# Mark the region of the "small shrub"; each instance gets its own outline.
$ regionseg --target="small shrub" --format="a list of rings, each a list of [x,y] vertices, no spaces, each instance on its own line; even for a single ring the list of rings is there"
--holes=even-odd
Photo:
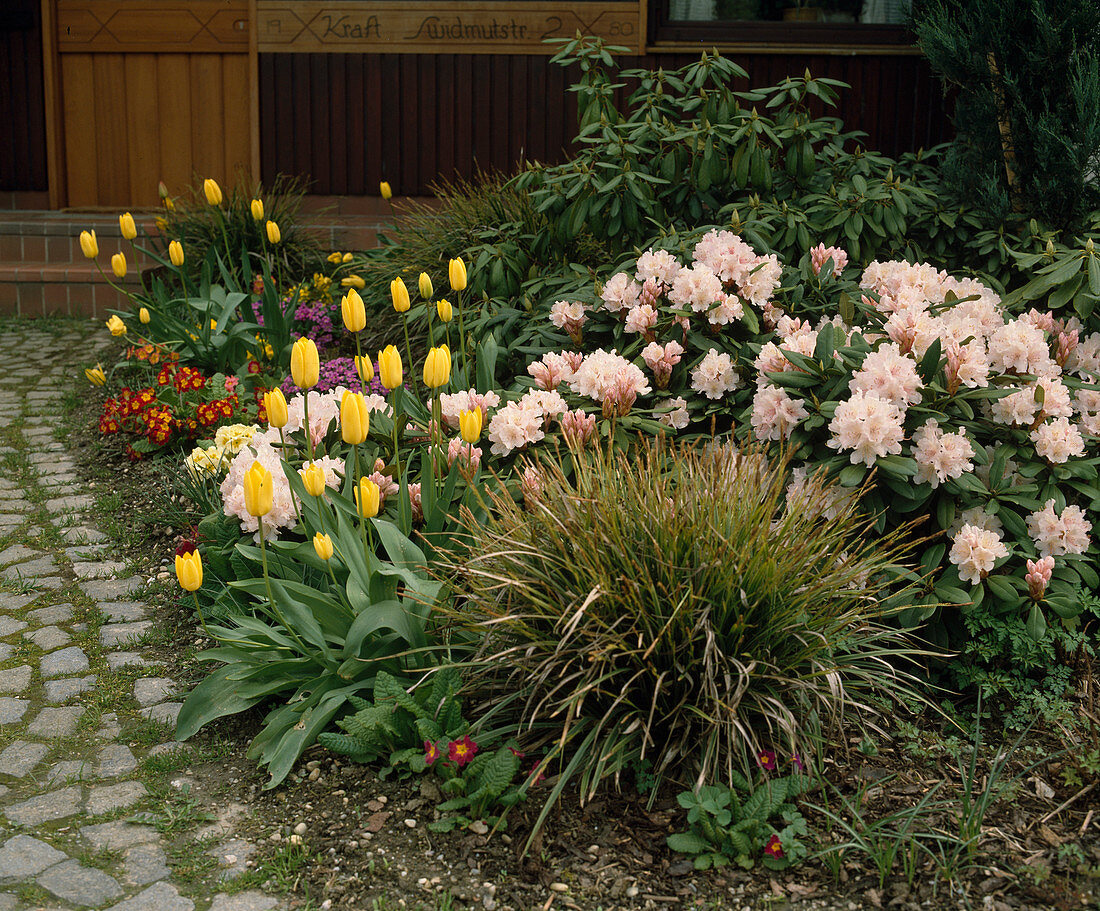
[[[786,466],[725,444],[680,450],[658,443],[635,453],[619,452],[587,465],[577,458],[573,477],[558,463],[549,460],[528,479],[529,513],[504,491],[491,495],[490,518],[482,525],[469,520],[463,550],[443,559],[466,601],[452,619],[480,645],[481,692],[491,703],[516,702],[521,732],[543,733],[564,770],[556,791],[578,775],[583,797],[590,797],[600,783],[649,758],[656,776],[730,781],[746,750],[772,743],[794,753],[813,728],[874,717],[878,698],[906,685],[890,660],[908,650],[902,636],[885,628],[879,594],[882,570],[899,556],[896,538],[873,540],[849,503],[826,521],[830,491],[813,480],[793,510],[786,507]]]

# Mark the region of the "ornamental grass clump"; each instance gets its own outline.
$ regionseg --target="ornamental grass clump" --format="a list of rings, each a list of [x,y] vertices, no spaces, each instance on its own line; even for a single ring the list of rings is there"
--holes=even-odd
[[[657,779],[728,783],[761,745],[807,756],[815,738],[847,722],[873,723],[886,698],[908,688],[901,661],[916,654],[903,635],[887,626],[881,593],[886,567],[903,557],[899,536],[870,537],[869,522],[819,480],[810,479],[789,502],[787,467],[756,452],[718,443],[684,449],[657,440],[634,453],[618,452],[566,469],[554,458],[527,469],[521,501],[502,490],[491,495],[490,518],[482,524],[468,520],[463,545],[446,559],[460,595],[453,622],[481,644],[471,664],[481,669],[476,685],[487,702],[517,714],[521,739],[543,737],[548,766],[561,770],[557,794],[570,779],[579,781],[582,799],[627,768],[651,768]]]

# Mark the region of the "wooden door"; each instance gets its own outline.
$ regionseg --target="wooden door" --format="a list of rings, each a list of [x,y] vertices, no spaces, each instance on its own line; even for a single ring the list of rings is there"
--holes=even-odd
[[[158,183],[163,180],[174,195],[197,177],[213,177],[224,184],[233,183],[241,171],[252,171],[256,116],[253,81],[255,57],[250,39],[249,0],[46,0],[54,27],[53,82],[55,129],[54,205],[73,207],[133,207],[156,204]]]

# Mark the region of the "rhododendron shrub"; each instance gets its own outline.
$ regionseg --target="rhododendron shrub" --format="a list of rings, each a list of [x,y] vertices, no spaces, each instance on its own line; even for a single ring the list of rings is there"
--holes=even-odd
[[[602,402],[602,415],[620,414],[607,373],[622,376],[630,415],[655,415],[667,431],[708,433],[732,426],[736,435],[773,445],[791,455],[793,500],[807,477],[837,477],[843,488],[862,491],[861,509],[876,517],[879,533],[924,516],[919,533],[928,536],[919,564],[922,588],[902,619],[911,626],[932,621],[931,630],[943,644],[965,644],[971,618],[992,613],[1025,627],[1038,640],[1052,618],[1073,624],[1081,590],[1098,587],[1091,533],[1099,497],[1096,438],[1100,427],[1100,333],[1085,336],[1081,323],[1034,310],[1014,316],[991,289],[973,279],[956,279],[928,264],[873,262],[856,281],[846,277],[847,254],[841,248],[814,248],[801,264],[800,287],[780,287],[784,274],[775,256],[761,256],[730,231],[712,230],[693,247],[689,263],[664,250],[650,250],[637,259],[635,271],[618,272],[605,281],[598,301],[569,323],[570,343],[585,350],[547,354],[527,369],[540,388],[581,393]],[[631,365],[644,379],[634,389],[624,377]]]

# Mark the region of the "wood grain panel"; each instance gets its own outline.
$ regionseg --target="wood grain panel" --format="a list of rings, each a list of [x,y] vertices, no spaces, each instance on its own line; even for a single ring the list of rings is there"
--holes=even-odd
[[[160,53],[176,51],[189,53],[248,52],[248,0],[176,0],[172,2],[150,2],[136,3],[131,0],[57,0],[58,44],[61,52],[137,52]]]
[[[126,132],[130,149],[128,198],[135,200],[148,199],[155,195],[158,181],[162,179],[161,135],[159,127],[160,100],[158,94],[157,58],[153,54],[125,55],[123,62],[127,92],[126,115]]]
[[[223,134],[225,127],[225,102],[221,56],[212,54],[199,54],[191,57],[191,87],[192,109],[191,124],[192,146],[192,167],[197,176],[214,178],[224,185],[231,175],[226,173]]]
[[[249,76],[250,62],[247,54],[221,54],[223,87],[223,127],[222,140],[224,148],[224,175],[227,182],[235,182],[239,174],[251,172],[251,146],[248,118],[252,101]]]
[[[191,181],[195,168],[193,160],[191,82],[191,58],[187,55],[173,55],[157,56],[157,69],[158,123],[160,143],[160,173],[159,180],[163,180],[173,193],[177,193]]]
[[[122,55],[108,54],[94,54],[92,59],[95,90],[94,121],[96,126],[95,141],[99,163],[97,197],[107,200],[130,200],[129,167],[131,152],[127,130],[126,103],[128,94]]]
[[[61,57],[61,81],[65,88],[62,104],[65,124],[65,167],[69,189],[68,204],[72,206],[98,205],[98,180],[99,160],[97,155],[96,122],[88,113],[95,111],[95,87],[92,55],[70,54]]]
[[[42,191],[47,189],[46,123],[45,118],[45,89],[40,8],[36,0],[3,0],[5,27],[0,30],[0,87],[0,122],[5,126],[0,132],[0,190],[29,191]]]

